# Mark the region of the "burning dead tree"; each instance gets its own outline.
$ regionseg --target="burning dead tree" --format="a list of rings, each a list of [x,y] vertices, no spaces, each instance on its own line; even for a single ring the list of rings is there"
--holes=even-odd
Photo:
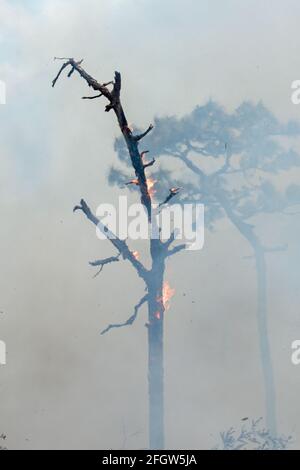
[[[151,268],[147,269],[139,260],[136,252],[131,251],[125,241],[115,236],[106,236],[117,251],[118,255],[90,263],[101,271],[105,265],[114,262],[119,262],[120,258],[129,261],[140,278],[144,281],[146,288],[146,295],[136,304],[133,315],[123,323],[109,325],[101,334],[107,333],[110,329],[131,325],[135,320],[141,306],[147,302],[148,308],[148,321],[146,325],[148,332],[148,374],[149,396],[149,443],[151,449],[164,449],[164,393],[163,360],[164,314],[168,306],[168,301],[173,292],[169,285],[164,280],[166,259],[184,249],[186,244],[172,246],[177,235],[173,232],[168,240],[150,237],[150,244]],[[97,94],[92,96],[84,97],[84,99],[95,99],[104,96],[109,103],[104,107],[106,112],[113,110],[116,116],[120,129],[125,141],[135,176],[130,183],[139,187],[141,202],[146,211],[149,224],[155,223],[153,215],[153,190],[154,180],[146,176],[146,170],[154,164],[155,160],[145,162],[144,157],[147,151],[140,152],[139,145],[143,138],[154,128],[151,124],[143,133],[135,135],[129,126],[120,100],[121,82],[121,76],[119,72],[115,72],[114,82],[101,83],[87,73],[81,66],[82,61],[76,61],[72,58],[57,58],[65,61],[52,83],[53,88],[64,69],[69,69],[68,78],[76,71]],[[82,199],[79,205],[74,207],[74,211],[81,210],[90,221],[103,233],[109,233],[109,229],[95,216],[86,202]],[[167,204],[169,200],[179,192],[179,188],[171,188],[161,204]]]

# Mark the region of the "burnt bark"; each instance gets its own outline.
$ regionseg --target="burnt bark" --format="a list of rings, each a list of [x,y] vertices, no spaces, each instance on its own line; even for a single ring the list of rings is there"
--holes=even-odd
[[[150,449],[164,449],[164,369],[164,350],[163,346],[164,340],[163,336],[164,332],[164,321],[163,314],[161,314],[161,319],[156,317],[158,305],[151,292],[151,299],[148,303],[148,317],[149,321],[148,330],[148,382],[149,404],[149,443]]]
[[[148,283],[148,337],[148,373],[149,407],[149,441],[151,449],[164,449],[164,350],[163,346],[164,342],[164,313],[163,290],[165,265],[164,260],[160,253],[160,245],[154,241],[152,243],[152,268]]]

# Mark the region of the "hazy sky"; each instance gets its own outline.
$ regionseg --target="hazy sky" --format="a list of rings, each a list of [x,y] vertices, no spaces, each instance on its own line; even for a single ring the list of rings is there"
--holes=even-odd
[[[119,133],[113,114],[104,113],[103,102],[80,100],[89,90],[78,77],[62,78],[53,91],[50,84],[61,64],[53,61],[53,56],[83,58],[86,69],[102,81],[112,80],[114,70],[120,70],[123,77],[122,99],[131,124],[146,127],[156,115],[183,115],[212,97],[229,110],[234,110],[243,100],[262,101],[280,120],[300,119],[300,107],[291,103],[291,82],[300,78],[300,3],[296,0],[112,0],[0,0],[0,77],[7,85],[7,105],[0,105],[1,145],[0,173],[1,226],[0,319],[0,338],[7,342],[8,364],[0,369],[0,431],[8,434],[8,448],[96,448],[145,447],[147,442],[147,390],[145,309],[132,328],[116,330],[103,337],[98,332],[111,321],[125,320],[143,294],[143,286],[126,263],[109,266],[95,280],[87,261],[114,254],[110,244],[96,239],[94,228],[79,214],[72,214],[72,208],[83,196],[94,208],[101,202],[115,202],[119,193],[106,182],[109,166],[117,161],[112,142]],[[265,414],[255,315],[255,277],[252,263],[242,258],[249,253],[249,247],[229,224],[224,223],[221,230],[207,235],[204,249],[197,254],[183,253],[169,264],[167,276],[176,293],[166,317],[166,445],[171,448],[205,448],[215,446],[219,432],[232,426],[238,427],[244,415],[255,418]],[[300,446],[299,412],[300,369],[290,364],[290,343],[300,336],[299,305],[299,219],[278,220],[275,235],[280,242],[288,237],[289,252],[269,256],[270,325],[278,400],[278,421],[280,432],[294,435],[296,448]]]

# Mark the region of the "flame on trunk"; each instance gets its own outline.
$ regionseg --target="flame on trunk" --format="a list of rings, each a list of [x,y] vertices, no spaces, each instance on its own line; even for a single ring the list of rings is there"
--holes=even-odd
[[[156,180],[154,180],[154,179],[150,177],[151,178],[147,178],[147,185],[148,191],[150,196],[152,196],[156,193],[156,189],[155,191],[154,186],[156,182]]]
[[[166,281],[163,286],[163,294],[162,299],[165,310],[168,310],[170,306],[170,301],[172,297],[173,297],[175,293],[175,289],[171,288],[168,282]]]
[[[139,260],[140,256],[139,252],[137,251],[133,251],[132,253],[135,259],[138,260]]]
[[[170,307],[170,301],[172,297],[173,297],[175,293],[175,289],[171,288],[168,282],[166,280],[163,285],[162,296],[163,297],[158,297],[157,300],[162,303],[165,310],[168,310]]]

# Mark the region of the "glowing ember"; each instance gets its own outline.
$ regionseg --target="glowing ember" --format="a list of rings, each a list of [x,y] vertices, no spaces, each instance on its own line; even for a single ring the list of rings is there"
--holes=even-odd
[[[161,317],[160,312],[157,311],[155,314],[155,317],[159,320]]]
[[[164,283],[163,288],[162,297],[158,298],[157,300],[163,304],[165,310],[168,310],[170,307],[170,301],[172,297],[173,297],[175,293],[175,289],[172,289],[167,281],[165,282]]]
[[[139,185],[139,183],[138,179],[134,179],[130,180],[130,181],[125,184],[127,185],[134,184],[135,185]]]
[[[138,251],[135,251],[132,253],[135,259],[138,260],[139,260],[140,256]]]
[[[157,181],[152,178],[147,178],[147,185],[148,191],[151,197],[152,196],[156,193],[156,189],[155,191],[154,186],[156,182]]]
[[[180,188],[176,187],[172,187],[174,188],[170,188],[170,192],[173,194],[177,194],[180,190]]]

